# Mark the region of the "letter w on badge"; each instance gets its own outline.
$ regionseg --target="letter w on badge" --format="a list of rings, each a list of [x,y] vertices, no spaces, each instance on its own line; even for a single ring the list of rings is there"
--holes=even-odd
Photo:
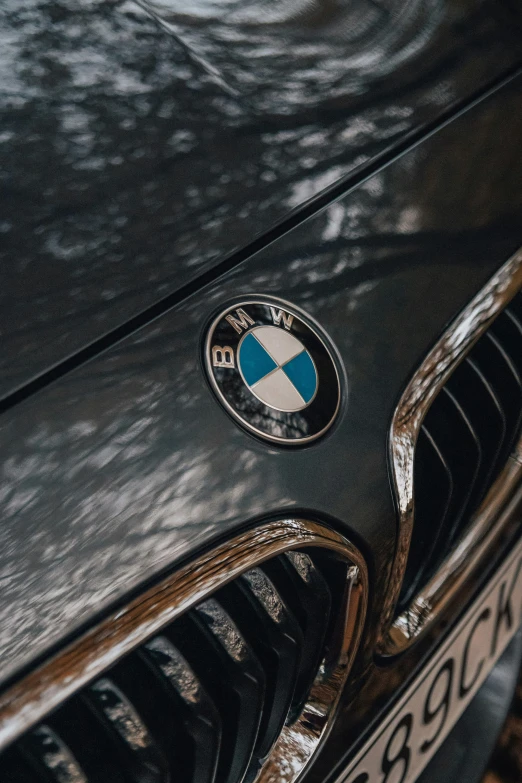
[[[276,310],[274,307],[270,307],[270,311],[272,316],[273,322],[276,326],[280,325],[282,320],[285,329],[290,331],[294,317],[294,316],[280,309]]]
[[[235,316],[231,315],[227,315],[226,319],[232,326],[237,333],[241,334],[242,330],[247,330],[249,326],[254,325],[254,321],[241,307],[236,311]]]

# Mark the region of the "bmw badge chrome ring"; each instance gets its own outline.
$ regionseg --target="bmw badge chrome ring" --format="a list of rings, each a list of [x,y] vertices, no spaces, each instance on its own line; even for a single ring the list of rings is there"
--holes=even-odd
[[[313,441],[325,433],[333,423],[339,409],[341,394],[339,376],[333,356],[318,328],[304,313],[285,302],[276,299],[252,298],[234,304],[219,314],[208,330],[205,346],[205,366],[210,383],[219,401],[238,423],[257,436],[278,444],[299,445]]]

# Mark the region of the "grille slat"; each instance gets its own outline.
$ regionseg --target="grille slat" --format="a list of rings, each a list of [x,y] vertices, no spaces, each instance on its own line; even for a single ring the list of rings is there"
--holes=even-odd
[[[300,660],[295,686],[293,710],[294,714],[300,710],[307,696],[320,663],[331,611],[331,596],[328,584],[309,556],[300,552],[292,552],[263,564],[263,569],[281,594],[285,596],[285,601],[299,624],[303,638]]]
[[[250,762],[258,733],[265,690],[265,677],[260,664],[235,624],[225,610],[215,598],[211,598],[179,620],[166,634],[172,640],[192,666],[222,716],[222,745],[220,751],[216,779],[217,783],[232,783],[241,780]]]
[[[87,695],[83,693],[72,699],[50,717],[47,723],[71,751],[77,760],[89,783],[104,783],[109,780],[113,783],[142,783],[135,775],[132,762],[132,756],[112,729],[104,721],[101,712]],[[151,778],[151,783],[155,783],[160,777],[156,776]],[[142,765],[139,761],[139,768],[142,769]],[[89,742],[84,742],[87,736]]]
[[[463,359],[440,390],[426,414],[417,443],[414,462],[414,489],[415,519],[405,575],[398,604],[399,611],[405,609],[414,595],[432,576],[466,530],[471,518],[506,462],[519,436],[522,422],[522,294],[518,293],[505,311],[501,312]]]
[[[464,361],[448,382],[446,387],[458,403],[466,418],[478,442],[480,449],[480,456],[475,477],[464,509],[461,516],[461,520],[469,517],[469,510],[477,507],[484,494],[484,489],[488,484],[496,460],[500,453],[505,434],[505,422],[497,402],[485,381],[471,361]],[[463,531],[457,522],[457,536]]]
[[[444,389],[436,406],[434,405],[426,417],[424,427],[440,452],[451,474],[453,491],[451,495],[449,511],[434,532],[437,538],[434,557],[438,558],[441,549],[454,539],[457,534],[460,521],[464,513],[476,479],[481,459],[481,451],[478,439],[470,423],[461,407],[448,389]],[[457,441],[460,448],[454,448]]]
[[[105,732],[111,745],[117,748],[121,766],[125,768],[128,780],[134,783],[168,783],[167,763],[149,732],[147,727],[133,705],[110,678],[102,678],[86,689],[83,696]]]
[[[21,744],[21,753],[2,769],[2,777],[6,773],[8,782],[11,778],[18,783],[25,783],[25,781],[43,780],[48,783],[86,783],[86,777],[78,762],[60,737],[48,726],[42,725],[27,736]]]
[[[501,452],[502,446],[505,440],[507,427],[505,417],[501,406],[492,386],[482,373],[472,357],[467,357],[447,383],[451,388],[460,390],[462,398],[466,400],[466,409],[480,440],[484,456],[483,463],[477,482],[479,486],[478,497],[482,498],[493,474]]]
[[[503,411],[506,424],[505,437],[499,453],[497,465],[495,467],[495,473],[504,464],[512,449],[520,428],[520,419],[522,412],[522,389],[519,378],[513,364],[498,340],[487,332],[482,340],[478,342],[473,351],[473,357],[494,390]]]
[[[509,437],[506,442],[506,450],[509,454],[512,449],[518,433],[522,424],[522,327],[506,314],[502,314],[491,327],[491,337],[496,343],[498,348],[502,353],[518,388],[518,395],[515,399],[514,414],[515,423]],[[515,405],[518,401],[518,409]]]
[[[219,714],[192,670],[172,643],[164,635],[154,638],[135,653],[128,656],[111,671],[111,677],[134,705],[158,743],[168,762],[169,770],[176,770],[177,783],[213,783],[221,737],[221,723]]]
[[[497,341],[501,345],[511,361],[515,369],[518,376],[519,382],[522,377],[522,325],[510,311],[508,310],[501,314],[491,326],[491,333],[496,337]]]
[[[242,630],[248,644],[262,665],[266,680],[264,702],[258,736],[254,750],[257,761],[265,758],[283,726],[291,705],[298,671],[303,640],[299,625],[286,606],[273,584],[260,568],[255,568],[218,593],[218,597],[236,623]]]
[[[462,463],[457,462],[458,476],[454,472],[453,485],[454,489],[453,497],[462,494],[458,505],[455,510],[455,515],[451,523],[446,526],[441,535],[441,542],[442,548],[451,546],[461,531],[461,523],[477,489],[478,480],[483,464],[483,457],[481,443],[473,424],[458,398],[459,394],[455,395],[446,385],[442,393],[447,395],[453,404],[456,414],[462,422],[462,428],[461,433],[454,432],[457,436],[466,433],[466,451],[460,453],[459,457],[468,462],[466,471]],[[457,487],[460,479],[462,482],[461,487]],[[463,439],[461,445],[465,444]]]
[[[171,708],[159,709],[159,703],[152,699],[152,705],[162,724],[167,714],[172,722],[172,727],[163,728],[164,742],[171,747],[175,742],[177,752],[169,767],[177,771],[177,779],[189,783],[212,783],[215,778],[222,734],[222,725],[220,716],[212,701],[186,661],[166,637],[160,636],[145,644],[139,653],[155,671],[161,672],[160,678],[168,683]]]
[[[451,471],[440,450],[424,425],[420,433],[417,447],[418,459],[416,468],[417,508],[418,516],[424,520],[423,526],[412,540],[404,581],[409,587],[404,593],[402,600],[407,603],[417,590],[421,581],[424,577],[424,571],[417,566],[424,560],[431,563],[434,559],[434,554],[451,509],[453,492],[453,480]]]

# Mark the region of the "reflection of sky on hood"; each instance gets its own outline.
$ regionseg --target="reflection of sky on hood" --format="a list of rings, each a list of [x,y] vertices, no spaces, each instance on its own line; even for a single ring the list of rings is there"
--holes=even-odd
[[[384,3],[356,0],[346,3],[333,4],[322,0],[289,0],[275,4],[269,0],[190,3],[190,7],[178,0],[138,0],[156,18],[227,84],[241,95],[249,95],[258,107],[273,111],[275,104],[283,114],[311,102],[365,92],[371,81],[391,73],[416,55],[430,41],[443,16],[443,5],[425,0],[395,0]]]

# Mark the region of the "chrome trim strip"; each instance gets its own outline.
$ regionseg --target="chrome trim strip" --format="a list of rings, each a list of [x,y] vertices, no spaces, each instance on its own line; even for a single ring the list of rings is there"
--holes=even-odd
[[[368,598],[368,571],[360,552],[340,534],[318,523],[302,519],[284,519],[259,526],[240,534],[181,568],[108,617],[12,686],[0,698],[0,750],[5,747],[117,661],[199,602],[242,573],[268,559],[289,550],[316,547],[329,551],[347,564],[343,616],[338,618],[333,641],[334,655],[323,662],[301,714],[293,724],[285,727],[257,778],[260,783],[294,781],[314,754],[325,737],[359,644],[364,623]]]
[[[511,459],[479,510],[464,540],[442,565],[438,572],[413,600],[409,607],[398,618],[393,618],[405,572],[414,521],[413,477],[415,449],[422,422],[433,400],[448,378],[493,320],[522,287],[522,247],[510,258],[453,322],[428,355],[410,381],[399,402],[393,418],[390,434],[390,455],[392,476],[399,517],[398,541],[393,564],[391,579],[383,610],[379,651],[383,655],[397,654],[413,643],[447,605],[458,588],[470,574],[472,569],[481,558],[492,543],[486,535],[487,528],[498,514],[501,506],[520,478],[514,467],[522,452],[522,444],[516,452],[520,455]],[[502,526],[499,520],[495,525],[495,540]]]

